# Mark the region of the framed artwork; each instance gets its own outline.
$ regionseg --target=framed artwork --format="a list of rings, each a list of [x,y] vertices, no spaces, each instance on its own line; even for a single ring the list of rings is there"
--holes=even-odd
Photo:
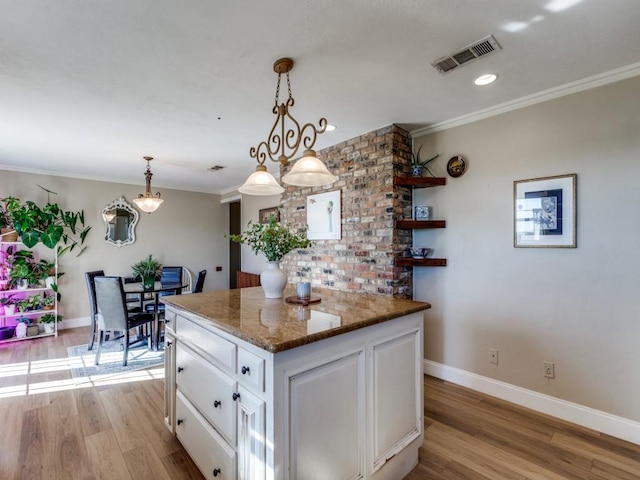
[[[539,247],[576,248],[576,225],[577,209],[576,192],[577,174],[564,175],[526,180],[514,181],[514,247]]]
[[[307,235],[310,240],[329,239],[341,239],[341,190],[307,196],[307,224],[308,226]]]
[[[276,222],[280,222],[280,212],[279,207],[270,207],[272,208],[268,208],[259,210],[259,222],[260,224],[264,224],[268,223],[268,220],[271,214],[275,215]]]

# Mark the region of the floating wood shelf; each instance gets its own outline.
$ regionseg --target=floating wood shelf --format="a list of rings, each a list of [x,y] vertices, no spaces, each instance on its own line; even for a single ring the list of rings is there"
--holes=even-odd
[[[439,258],[433,258],[419,259],[407,257],[399,257],[395,259],[395,265],[403,267],[438,267],[447,265],[447,260]]]
[[[446,221],[442,220],[396,220],[396,228],[403,229],[427,229],[442,228],[446,228]]]
[[[420,187],[431,187],[445,185],[446,183],[446,177],[423,177],[401,176],[394,176],[393,182],[395,186]]]

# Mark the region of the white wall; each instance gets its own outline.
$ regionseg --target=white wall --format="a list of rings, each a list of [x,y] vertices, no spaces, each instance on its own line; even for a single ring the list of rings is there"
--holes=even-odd
[[[103,206],[123,195],[129,202],[144,190],[144,183],[138,186],[5,171],[0,171],[0,199],[10,195],[19,197],[23,201],[32,200],[39,204],[46,202],[46,195],[37,184],[59,193],[51,199],[56,202],[65,210],[84,210],[86,224],[93,226],[85,243],[89,248],[77,258],[74,252],[68,253],[60,259],[59,270],[65,272],[59,282],[62,295],[61,309],[65,319],[61,327],[75,325],[74,319],[88,322],[89,308],[84,272],[101,268],[109,275],[131,276],[131,265],[151,253],[163,264],[187,266],[193,273],[205,268],[207,272],[204,290],[228,289],[228,241],[223,237],[228,231],[228,206],[220,203],[220,196],[166,189],[159,189],[165,202],[152,214],[141,213],[136,231],[136,243],[119,248],[104,242],[105,231],[101,215]],[[222,272],[215,272],[215,266],[222,266]]]
[[[241,231],[244,232],[249,221],[255,223],[259,221],[258,214],[261,209],[276,207],[280,205],[281,195],[263,196],[242,195],[241,206],[241,214],[242,220]],[[241,247],[241,267],[242,271],[256,274],[260,274],[265,268],[266,264],[266,257],[263,255],[257,255],[253,253],[250,247],[243,245]]]
[[[455,154],[463,154],[470,164],[465,175],[457,179],[448,177],[446,186],[416,191],[415,204],[433,205],[435,218],[447,219],[447,228],[440,231],[416,231],[413,243],[436,248],[435,256],[448,258],[447,268],[414,268],[414,299],[432,302],[433,307],[426,315],[425,356],[431,360],[640,422],[640,250],[640,76],[415,139],[416,148],[424,143],[425,156],[440,153],[434,173],[444,176],[446,161]],[[577,173],[577,249],[513,248],[513,181],[571,173]],[[542,360],[555,361],[556,379],[547,381],[542,375]],[[499,365],[489,364],[488,348],[499,349]]]

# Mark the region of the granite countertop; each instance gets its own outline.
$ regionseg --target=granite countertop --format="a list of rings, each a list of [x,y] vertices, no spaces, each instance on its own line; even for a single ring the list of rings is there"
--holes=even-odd
[[[262,287],[257,287],[164,297],[160,300],[172,307],[198,315],[216,327],[230,334],[267,351],[274,353],[286,350],[409,314],[431,308],[430,303],[366,294],[361,294],[314,288],[311,297],[321,297],[321,302],[305,306],[286,303],[285,297],[295,295],[295,285],[289,284],[282,299],[265,299]]]

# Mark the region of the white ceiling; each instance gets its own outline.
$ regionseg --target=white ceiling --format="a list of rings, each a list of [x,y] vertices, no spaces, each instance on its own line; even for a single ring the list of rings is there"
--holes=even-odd
[[[393,123],[412,131],[640,62],[640,2],[636,0],[316,0],[227,1],[215,0],[1,0],[0,33],[0,168],[106,180],[144,185],[144,155],[154,156],[152,189],[173,188],[215,193],[241,184],[256,166],[248,150],[266,138],[272,124],[276,77],[271,64],[284,55],[296,60],[290,79],[296,104],[291,112],[301,123],[316,122],[324,115],[338,130],[319,136],[317,150]],[[492,34],[503,49],[443,75],[430,66],[431,62]],[[486,87],[475,87],[471,80],[486,71],[499,74],[498,82]],[[217,173],[206,170],[215,164],[226,167]],[[270,162],[269,170],[276,174],[278,164]]]

